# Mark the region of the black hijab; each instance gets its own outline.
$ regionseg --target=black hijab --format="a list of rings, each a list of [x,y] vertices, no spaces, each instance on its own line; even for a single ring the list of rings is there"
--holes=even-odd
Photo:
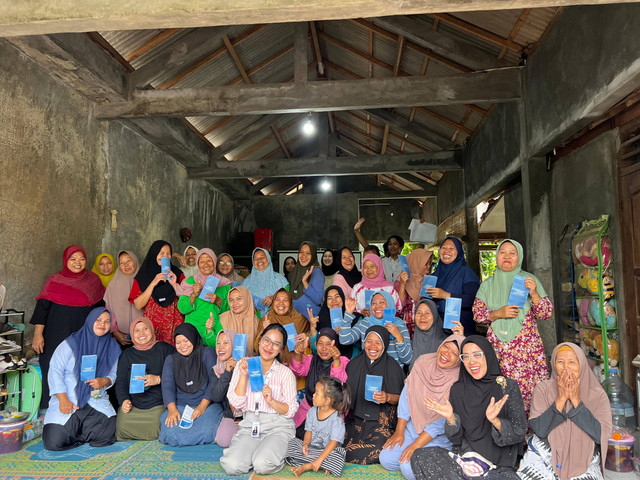
[[[172,248],[170,243],[163,240],[157,240],[151,245],[145,258],[135,278],[138,283],[140,290],[144,292],[156,276],[161,271],[161,267],[157,262],[157,257],[161,249],[167,244],[173,253]],[[152,297],[156,303],[162,307],[166,307],[170,305],[176,297],[176,293],[174,287],[167,281],[159,283],[153,290]],[[171,265],[171,270],[176,276],[176,281],[179,282],[183,272],[175,266]]]
[[[473,451],[479,453],[489,460],[498,465],[512,465],[511,456],[511,448],[496,446],[492,436],[492,424],[487,419],[485,413],[492,397],[497,401],[505,395],[501,385],[506,385],[506,378],[502,376],[502,372],[494,349],[486,338],[478,335],[471,335],[464,340],[460,348],[461,354],[466,344],[471,343],[476,345],[483,351],[487,366],[487,372],[483,378],[476,380],[469,374],[462,363],[460,369],[460,377],[452,386],[450,392],[450,399],[454,412],[460,417],[461,425],[464,431],[464,436]],[[498,383],[499,377],[505,379]],[[505,411],[506,405],[501,412]]]
[[[317,326],[318,331],[325,328],[332,329],[330,314],[330,310],[327,305],[327,299],[329,291],[333,289],[337,290],[343,302],[342,311],[343,319],[345,312],[345,296],[341,287],[333,285],[326,288],[324,295],[324,299],[318,314],[319,320]],[[342,355],[350,359],[353,353],[353,345],[343,345],[336,341],[336,343]],[[361,316],[354,311],[354,318],[352,321],[351,325],[353,328],[361,317]]]
[[[177,352],[172,354],[174,378],[176,386],[183,392],[191,394],[198,392],[207,381],[208,373],[203,360],[204,352],[207,347],[203,346],[202,339],[196,328],[192,324],[184,323],[176,327],[174,335],[174,340],[177,335],[183,335],[193,344],[193,351],[188,356],[184,356]]]
[[[331,366],[333,359],[331,358],[327,361],[322,360],[317,353],[312,356],[309,371],[306,378],[305,392],[305,396],[310,406],[313,406],[313,396],[316,384],[322,377],[331,376]],[[316,345],[321,336],[326,337],[334,341],[337,347],[339,344],[338,334],[331,328],[323,328],[318,331],[316,338]]]
[[[325,251],[330,251],[332,255],[333,260],[331,265],[327,266],[324,264],[323,257],[321,261],[321,265],[322,271],[325,277],[333,275],[337,272],[341,265],[340,261],[337,257],[338,252],[333,250],[327,249]],[[324,258],[324,251],[323,256]],[[340,254],[341,256],[341,251]]]
[[[378,422],[380,413],[388,413],[394,406],[387,404],[378,404],[365,399],[365,393],[366,375],[377,375],[383,377],[382,391],[392,394],[400,394],[404,386],[405,374],[397,361],[387,354],[390,341],[389,332],[383,326],[375,325],[368,328],[365,334],[365,340],[371,333],[376,335],[383,341],[384,351],[372,363],[366,354],[363,340],[363,350],[346,366],[347,381],[352,393],[352,414],[368,421]]]
[[[435,303],[429,299],[423,298],[414,306],[414,322],[416,312],[421,304],[426,304],[431,312],[433,320],[431,327],[427,330],[421,330],[416,323],[412,342],[412,357],[411,366],[421,355],[436,352],[441,344],[448,335],[443,331],[443,321],[438,311]]]
[[[345,269],[342,263],[342,251],[347,250],[353,255],[351,249],[347,247],[344,247],[339,250],[339,260],[338,258],[339,266],[338,273],[344,278],[348,285],[352,288],[358,283],[362,282],[362,274],[357,268],[354,256],[354,267],[350,271]],[[335,258],[334,261],[335,264]]]

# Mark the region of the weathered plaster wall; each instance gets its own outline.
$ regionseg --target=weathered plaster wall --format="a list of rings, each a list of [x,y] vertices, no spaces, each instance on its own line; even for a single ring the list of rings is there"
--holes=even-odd
[[[97,254],[103,251],[114,253],[119,249],[132,249],[142,259],[153,240],[164,237],[181,250],[178,232],[180,227],[187,226],[193,230],[193,243],[225,250],[231,233],[229,227],[232,216],[232,202],[204,182],[188,181],[183,167],[141,137],[117,123],[98,122],[89,116],[89,101],[56,81],[12,47],[2,43],[0,49],[0,135],[0,279],[8,288],[5,307],[25,310],[29,319],[38,293],[46,277],[61,268],[62,251],[67,245],[77,243],[85,246],[91,263]],[[118,209],[118,231],[110,232],[111,209]]]

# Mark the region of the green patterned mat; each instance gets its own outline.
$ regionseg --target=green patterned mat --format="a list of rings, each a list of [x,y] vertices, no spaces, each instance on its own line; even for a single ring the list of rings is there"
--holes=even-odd
[[[392,472],[385,469],[380,465],[360,465],[347,463],[344,468],[342,474],[341,479],[358,480],[405,480],[403,475],[399,472]],[[285,466],[283,470],[275,474],[266,476],[254,475],[251,480],[285,480],[302,479],[317,480],[321,479],[330,480],[336,477],[328,476],[323,472],[306,472],[300,477],[296,477],[289,466]]]

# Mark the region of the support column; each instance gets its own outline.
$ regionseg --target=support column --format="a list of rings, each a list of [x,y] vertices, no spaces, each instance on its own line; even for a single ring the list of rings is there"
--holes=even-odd
[[[479,259],[479,236],[477,219],[476,206],[465,207],[467,254],[467,265],[481,278]]]

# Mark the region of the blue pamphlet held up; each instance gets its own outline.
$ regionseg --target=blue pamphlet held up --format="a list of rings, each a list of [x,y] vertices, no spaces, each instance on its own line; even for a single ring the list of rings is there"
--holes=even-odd
[[[367,289],[365,291],[365,308],[370,308],[371,304],[371,300],[374,294],[377,293],[376,291]]]
[[[232,355],[235,360],[238,361],[246,356],[246,351],[248,336],[247,334],[239,334],[239,333],[235,335],[233,347],[233,351]]]
[[[431,275],[424,275],[420,293],[420,297],[427,298],[433,298],[427,293],[427,289],[436,287],[438,277]]]
[[[526,302],[529,295],[529,290],[524,286],[525,281],[525,277],[516,275],[514,278],[510,294],[507,305],[516,305],[522,309],[525,307]]]
[[[342,325],[343,317],[342,308],[331,308],[330,311],[331,326],[334,330]]]
[[[97,355],[83,355],[81,359],[81,368],[80,381],[84,382],[95,378],[96,373],[97,359]]]
[[[265,318],[263,317],[268,313],[269,307],[263,305],[262,302],[263,299],[255,295],[252,295],[254,306],[256,308],[261,312],[261,318]]]
[[[259,392],[263,390],[264,386],[264,380],[260,358],[261,357],[249,357],[247,360],[250,385],[252,392]]]
[[[453,329],[453,322],[459,322],[461,314],[461,298],[450,297],[446,299],[445,306],[445,315],[443,325],[443,329]]]
[[[221,279],[212,275],[209,275],[205,284],[202,289],[201,294],[200,292],[199,298],[206,301],[210,301],[204,296],[210,293],[214,295],[216,290]]]
[[[381,391],[382,387],[383,377],[375,375],[368,375],[367,373],[365,384],[365,399],[375,403],[380,403],[373,399],[373,394],[377,392]]]
[[[161,272],[165,274],[166,277],[171,270],[171,267],[170,258],[168,257],[161,257]]]
[[[146,372],[146,364],[132,364],[131,367],[130,383],[129,388],[129,393],[134,394],[143,393],[145,389],[144,385]]]
[[[395,308],[385,308],[384,310],[383,319],[382,317],[383,327],[387,323],[394,323],[394,320],[396,316],[396,312]]]
[[[290,352],[293,352],[296,345],[295,337],[299,334],[296,330],[294,322],[289,324],[283,325],[283,326],[287,332],[288,336],[287,342],[287,346]]]
[[[399,255],[398,258],[401,266],[404,272],[406,272],[409,276],[409,278],[411,278],[411,274],[407,259],[405,255]]]

